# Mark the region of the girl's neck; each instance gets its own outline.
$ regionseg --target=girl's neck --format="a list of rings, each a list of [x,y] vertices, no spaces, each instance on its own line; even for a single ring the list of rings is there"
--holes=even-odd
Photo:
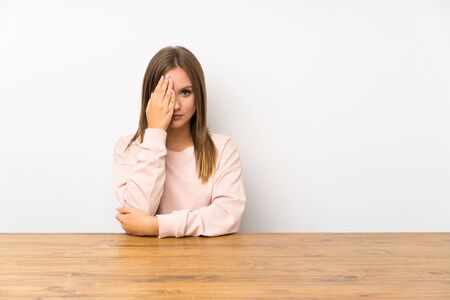
[[[168,128],[167,131],[166,146],[169,150],[174,151],[181,151],[185,149],[186,147],[194,145],[193,144],[192,135],[191,135],[189,126],[184,126],[186,127],[178,128]]]

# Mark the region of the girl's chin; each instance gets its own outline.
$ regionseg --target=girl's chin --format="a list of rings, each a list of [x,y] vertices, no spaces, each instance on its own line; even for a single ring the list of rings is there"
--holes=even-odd
[[[170,123],[171,127],[181,127],[185,124],[179,121],[181,120],[172,120]]]

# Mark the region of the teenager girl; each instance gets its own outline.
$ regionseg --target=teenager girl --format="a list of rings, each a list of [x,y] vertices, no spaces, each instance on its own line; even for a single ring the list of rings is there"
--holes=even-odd
[[[203,71],[199,62],[192,52],[182,46],[170,47],[162,48],[150,61],[144,75],[139,126],[135,134],[119,137],[114,149],[113,170],[114,192],[121,205],[116,216],[122,227],[128,234],[142,236],[174,237],[193,236],[215,236],[233,233],[238,230],[245,207],[246,198],[239,153],[235,143],[229,136],[209,131],[207,124],[207,98]]]

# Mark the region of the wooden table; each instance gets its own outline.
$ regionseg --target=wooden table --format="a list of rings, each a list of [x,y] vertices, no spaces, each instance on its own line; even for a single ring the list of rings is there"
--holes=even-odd
[[[283,298],[304,299],[450,299],[450,233],[269,233],[238,233],[216,237],[192,237],[159,239],[155,237],[139,237],[122,234],[10,234],[0,234],[0,299],[24,298],[28,299],[80,297],[124,299],[173,299],[256,298],[278,299]]]

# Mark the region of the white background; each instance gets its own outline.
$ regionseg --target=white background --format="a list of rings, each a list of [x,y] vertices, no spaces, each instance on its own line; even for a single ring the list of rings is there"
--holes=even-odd
[[[1,209],[0,232],[123,232],[115,216],[118,203],[112,189],[112,162],[113,148],[119,136],[134,133],[138,126],[142,80],[148,62],[159,49],[169,45],[182,45],[191,50],[199,60],[205,72],[208,97],[208,126],[213,131],[229,135],[235,140],[240,152],[248,203],[240,228],[240,232],[361,232],[450,231],[450,54],[450,5],[448,1],[227,1],[172,1],[0,1],[0,132],[1,136],[0,175]]]

